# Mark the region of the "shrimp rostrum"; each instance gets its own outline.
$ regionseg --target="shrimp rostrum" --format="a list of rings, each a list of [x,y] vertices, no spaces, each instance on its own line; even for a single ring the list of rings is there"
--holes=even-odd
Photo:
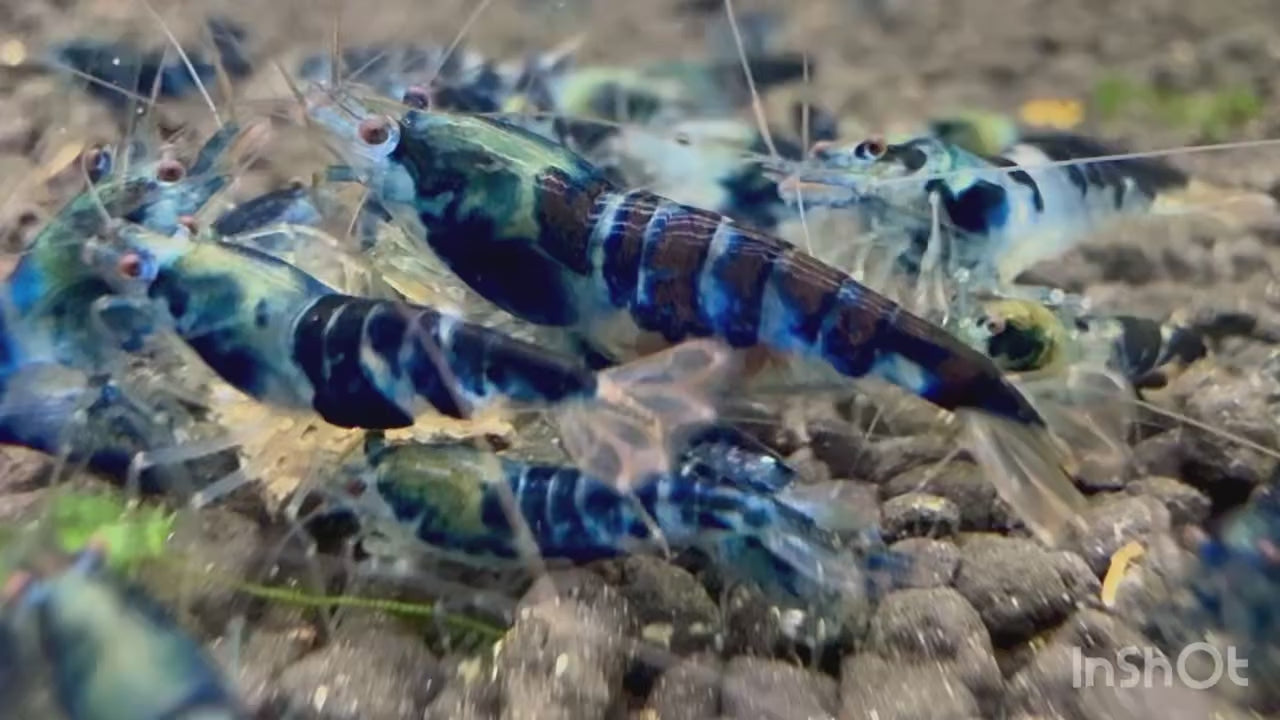
[[[790,244],[703,209],[682,205],[645,191],[621,192],[583,158],[537,135],[486,117],[434,113],[323,87],[312,93],[307,109],[315,122],[325,127],[347,166],[333,173],[364,183],[374,199],[475,291],[522,320],[561,328],[601,355],[620,359],[691,338],[713,338],[738,349],[762,348],[805,359],[836,374],[840,381],[882,378],[960,417],[1003,495],[1041,536],[1054,537],[1084,506],[1043,418],[989,359],[949,334]]]
[[[629,477],[669,467],[668,438],[714,419],[714,395],[731,356],[712,342],[683,344],[664,354],[601,373],[593,372],[575,358],[562,356],[429,307],[343,295],[284,261],[251,248],[220,240],[161,235],[132,226],[97,242],[86,252],[100,273],[117,288],[116,309],[137,311],[140,326],[163,322],[184,340],[215,373],[248,396],[274,407],[312,412],[333,426],[370,429],[409,428],[424,411],[462,419],[499,409],[548,411],[566,437],[565,444],[578,462]]]

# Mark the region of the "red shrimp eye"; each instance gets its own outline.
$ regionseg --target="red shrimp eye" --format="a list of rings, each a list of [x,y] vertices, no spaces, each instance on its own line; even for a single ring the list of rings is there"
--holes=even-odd
[[[887,145],[883,139],[876,138],[872,138],[862,142],[856,150],[856,152],[859,156],[870,159],[877,159],[883,156],[887,150]]]
[[[418,109],[429,109],[431,102],[431,96],[427,89],[418,85],[408,87],[405,92],[402,99],[403,104]]]
[[[361,140],[369,145],[380,145],[386,142],[390,136],[390,131],[388,121],[384,118],[367,118],[361,122],[358,129],[358,133]]]
[[[122,276],[136,279],[142,275],[143,267],[143,262],[140,256],[135,253],[128,253],[121,257],[117,264],[117,269]]]
[[[156,176],[160,181],[168,183],[174,183],[180,181],[185,177],[186,169],[181,163],[175,160],[165,160],[158,164],[156,172]]]

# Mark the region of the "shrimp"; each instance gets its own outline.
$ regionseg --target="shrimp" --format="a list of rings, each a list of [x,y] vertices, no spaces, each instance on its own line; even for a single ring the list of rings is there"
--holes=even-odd
[[[245,29],[234,22],[220,18],[212,18],[206,23],[218,57],[212,62],[193,52],[185,52],[186,60],[166,60],[165,51],[142,51],[125,43],[112,43],[86,39],[79,39],[56,45],[49,51],[46,63],[55,68],[69,69],[90,79],[87,89],[89,93],[118,111],[128,111],[129,97],[154,93],[159,98],[183,98],[191,95],[203,85],[211,84],[216,79],[219,63],[231,79],[245,78],[251,73],[252,67],[241,46],[245,39]]]
[[[1075,318],[1071,328],[1049,308],[1028,300],[1004,299],[988,303],[978,319],[958,331],[990,356],[1005,371],[1023,373],[1045,373],[1057,371],[1065,364],[1091,357],[1124,376],[1137,390],[1163,387],[1189,365],[1207,356],[1208,350],[1204,336],[1194,328],[1174,322],[1162,322],[1130,315],[1088,315]]]
[[[399,98],[412,87],[429,93],[432,106],[456,111],[490,113],[502,110],[519,90],[537,81],[548,82],[571,67],[572,55],[568,47],[533,55],[523,62],[497,63],[476,52],[458,48],[430,47],[414,44],[353,47],[341,51],[336,68],[331,54],[317,54],[305,58],[299,68],[299,76],[308,82],[327,82],[334,76],[359,82],[390,98]]]
[[[464,445],[430,445],[414,442],[389,443],[370,433],[355,478],[340,501],[373,536],[366,544],[375,547],[378,537],[393,544],[406,534],[448,559],[479,567],[511,567],[522,559],[518,521],[527,525],[540,558],[578,563],[637,553],[698,548],[725,562],[725,571],[789,601],[812,601],[829,594],[866,594],[869,586],[852,553],[837,536],[788,503],[780,487],[767,494],[753,473],[765,469],[764,486],[776,479],[775,460],[719,444],[694,445],[673,472],[644,478],[633,487],[631,496],[574,467],[523,462]],[[510,497],[520,518],[508,518],[503,496]]]
[[[105,551],[93,543],[57,572],[20,571],[11,576],[4,588],[5,609],[15,617],[19,644],[51,667],[56,701],[71,720],[158,720],[162,718],[191,717],[246,720],[251,716],[198,642],[181,631],[167,612],[138,588],[124,585],[105,570]]]
[[[87,254],[103,277],[122,293],[116,304],[140,309],[144,319],[154,316],[167,323],[219,376],[247,395],[270,406],[314,412],[331,425],[349,428],[382,429],[409,427],[424,409],[462,420],[507,404],[519,409],[548,409],[560,421],[568,450],[579,461],[628,476],[668,466],[667,434],[712,420],[711,392],[729,368],[728,354],[711,342],[687,343],[665,354],[597,375],[578,361],[427,307],[344,295],[282,260],[239,244],[159,235],[131,225],[112,238],[96,242]]]
[[[311,96],[308,110],[314,121],[330,130],[348,166],[340,170],[364,183],[377,201],[475,291],[511,314],[533,323],[563,328],[606,357],[632,356],[693,337],[714,337],[737,349],[760,347],[816,360],[846,380],[882,378],[960,417],[1006,499],[1042,537],[1053,538],[1077,517],[1085,502],[1068,474],[1044,419],[987,358],[939,327],[909,313],[881,295],[778,238],[736,224],[728,218],[643,191],[620,192],[584,159],[531,133],[485,117],[438,114],[411,108],[396,118],[376,111],[377,103],[322,88]]]
[[[1091,138],[1067,133],[1026,134],[997,156],[979,156],[935,137],[917,137],[893,143],[877,137],[849,144],[819,143],[811,150],[818,167],[801,168],[778,186],[785,200],[810,206],[856,208],[864,217],[874,238],[884,238],[900,249],[896,262],[910,277],[931,269],[932,252],[950,276],[964,270],[979,287],[994,288],[1010,285],[1029,266],[1067,251],[1107,219],[1149,211],[1159,193],[1186,186],[1188,179],[1181,171],[1151,159],[1105,160],[1086,164],[1055,166],[1050,164],[1114,154],[1111,148]],[[950,232],[954,237],[939,237],[939,232]]]

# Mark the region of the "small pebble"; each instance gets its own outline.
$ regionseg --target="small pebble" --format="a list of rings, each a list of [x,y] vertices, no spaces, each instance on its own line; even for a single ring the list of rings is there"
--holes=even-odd
[[[1058,557],[1031,540],[988,535],[968,537],[961,547],[961,560],[954,586],[978,612],[996,644],[1002,646],[1026,639],[1061,622],[1081,599],[1075,596],[1063,576],[1066,569]]]
[[[841,720],[959,720],[982,717],[977,699],[970,693],[965,684],[938,666],[891,663],[874,654],[860,654],[846,659],[841,672]]]
[[[993,510],[997,497],[996,490],[986,478],[983,470],[975,464],[965,461],[954,461],[942,467],[935,465],[917,467],[894,477],[885,484],[882,490],[882,496],[889,499],[910,493],[924,493],[948,499],[958,509],[961,529],[967,531],[980,531],[992,529],[993,523]]]
[[[895,664],[936,665],[963,682],[972,693],[989,707],[995,703],[1002,685],[1002,679],[988,632],[977,612],[959,593],[950,588],[903,590],[891,593],[884,598],[872,619],[865,649]]]
[[[1135,540],[1142,541],[1153,533],[1167,532],[1171,525],[1169,512],[1161,502],[1151,497],[1119,495],[1114,499],[1108,499],[1088,509],[1084,515],[1084,525],[1075,539],[1075,547],[1085,559],[1094,573],[1100,577],[1107,572],[1112,555],[1128,542]]]
[[[890,499],[881,506],[881,531],[887,543],[909,537],[947,537],[958,532],[960,525],[960,511],[956,504],[945,498],[923,493],[911,492]]]
[[[1190,524],[1200,524],[1208,518],[1212,504],[1205,494],[1193,487],[1173,478],[1161,476],[1151,476],[1138,479],[1131,483],[1127,489],[1131,494],[1148,496],[1161,502],[1169,512],[1171,523],[1175,526]]]
[[[960,552],[957,546],[952,542],[927,538],[908,538],[894,543],[890,548],[891,552],[903,554],[909,559],[909,566],[904,574],[896,578],[896,585],[901,588],[925,588],[950,585],[954,578],[960,562]]]
[[[646,703],[647,707],[655,712],[660,720],[702,720],[719,716],[721,701],[721,676],[723,672],[723,663],[717,656],[708,653],[695,655],[679,662],[662,674],[655,683]]]
[[[293,709],[307,709],[304,717],[319,720],[416,720],[423,717],[428,704],[444,685],[438,662],[417,637],[394,621],[354,623],[340,630],[331,642],[283,670],[277,681],[278,692],[287,700],[284,704]]]
[[[823,718],[833,716],[838,706],[838,687],[833,678],[815,673],[778,660],[748,657],[738,657],[730,660],[725,669],[722,693],[722,717],[749,720],[768,717]]]

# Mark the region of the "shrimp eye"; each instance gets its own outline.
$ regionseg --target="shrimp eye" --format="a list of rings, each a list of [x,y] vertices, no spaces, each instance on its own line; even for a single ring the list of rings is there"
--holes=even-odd
[[[425,110],[429,108],[431,104],[431,99],[430,94],[427,89],[419,85],[413,85],[405,90],[402,100],[403,104],[413,108]]]
[[[881,158],[887,152],[887,145],[882,139],[875,138],[862,141],[854,151],[860,157],[873,160]]]
[[[186,171],[185,167],[179,162],[175,160],[164,160],[159,163],[156,172],[156,177],[161,181],[167,183],[175,183],[180,181],[185,177]]]
[[[90,182],[96,183],[109,174],[112,168],[112,156],[110,151],[107,147],[99,145],[89,149],[83,154],[82,162]]]
[[[361,140],[369,145],[380,145],[386,142],[390,136],[390,132],[388,121],[384,118],[367,118],[361,122],[358,129],[358,133]]]
[[[141,257],[135,253],[128,253],[121,257],[117,264],[117,269],[121,275],[128,278],[135,279],[141,276],[143,272],[143,262]]]
[[[983,324],[992,335],[998,335],[1004,332],[1007,326],[1005,319],[999,316],[989,316],[983,319]]]

